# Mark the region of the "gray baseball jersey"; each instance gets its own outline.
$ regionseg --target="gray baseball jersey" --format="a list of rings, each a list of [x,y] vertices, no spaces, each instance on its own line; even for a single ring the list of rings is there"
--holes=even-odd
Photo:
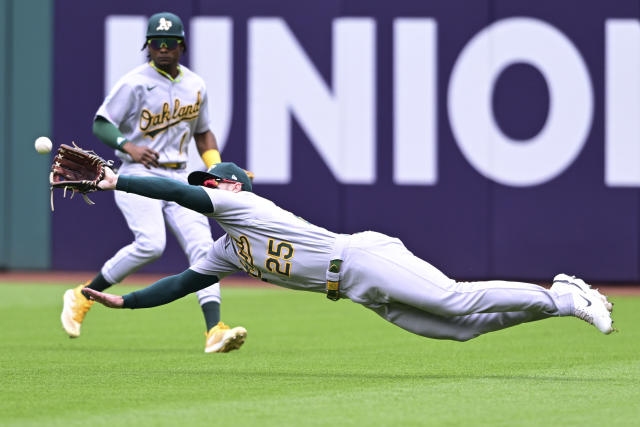
[[[214,212],[211,216],[216,219],[227,234],[218,240],[208,256],[192,269],[201,272],[216,272],[223,276],[241,269],[254,278],[290,288],[324,292],[326,284],[326,269],[333,250],[337,234],[312,224],[277,206],[272,202],[253,193],[244,191],[238,193],[205,188],[212,201]]]
[[[202,133],[209,130],[209,124],[206,87],[203,79],[181,64],[179,76],[174,79],[148,62],[137,67],[122,77],[114,86],[97,111],[96,116],[104,117],[119,129],[126,139],[135,144],[149,147],[159,153],[158,163],[186,163],[188,159],[187,148],[194,133]],[[166,246],[166,226],[173,232],[191,264],[204,257],[213,244],[208,220],[202,215],[174,203],[157,201],[126,193],[115,193],[115,200],[135,237],[135,241],[119,250],[101,269],[103,276],[111,283],[117,283],[144,265],[161,256]],[[188,171],[184,169],[154,168],[148,169],[142,164],[133,162],[128,154],[116,150],[116,154],[123,162],[118,173],[142,176],[155,176],[175,179],[186,182]],[[212,301],[220,302],[219,283],[197,292],[200,305]]]
[[[112,89],[95,115],[102,116],[115,125],[130,142],[148,147],[159,153],[159,163],[187,162],[188,157],[188,144],[194,133],[202,133],[209,130],[209,122],[206,87],[202,78],[180,64],[180,75],[173,80],[148,63],[137,67],[122,77]],[[116,150],[116,155],[126,161],[130,160],[128,154]]]
[[[217,240],[207,256],[191,267],[195,272],[222,277],[242,269],[251,276],[288,288],[324,293],[330,261],[338,256],[342,261],[340,294],[371,309],[387,320],[407,330],[423,336],[464,341],[484,333],[521,323],[553,316],[572,314],[572,302],[571,295],[559,295],[535,284],[501,281],[459,283],[449,278],[435,267],[411,253],[399,240],[380,233],[368,231],[347,236],[337,234],[307,222],[254,193],[204,188],[213,203],[214,213],[210,214],[228,234]]]

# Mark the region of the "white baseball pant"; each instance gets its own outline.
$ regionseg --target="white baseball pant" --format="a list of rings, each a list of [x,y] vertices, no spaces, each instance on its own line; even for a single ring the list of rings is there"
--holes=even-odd
[[[390,322],[406,330],[425,337],[465,341],[485,333],[524,323],[549,317],[570,315],[574,309],[571,294],[559,295],[536,284],[502,281],[458,282],[449,278],[435,267],[412,254],[400,240],[375,232],[362,232],[351,236],[344,256],[341,273],[341,292],[352,300],[369,308]]]

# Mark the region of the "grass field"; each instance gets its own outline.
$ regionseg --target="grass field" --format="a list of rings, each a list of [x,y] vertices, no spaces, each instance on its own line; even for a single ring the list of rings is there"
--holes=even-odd
[[[225,354],[204,354],[204,323],[194,295],[166,306],[144,310],[110,310],[96,304],[86,318],[81,337],[72,341],[63,333],[59,322],[63,285],[0,284],[0,425],[139,425],[304,426],[309,425],[362,426],[597,426],[638,426],[640,413],[640,297],[615,297],[614,319],[621,332],[607,337],[576,318],[551,319],[489,334],[466,343],[447,342],[420,338],[389,324],[371,312],[346,300],[334,303],[317,294],[267,288],[262,289],[230,287],[223,289],[223,320],[232,325],[242,324],[249,330],[247,342],[241,350]],[[122,294],[134,289],[128,285],[112,288]]]

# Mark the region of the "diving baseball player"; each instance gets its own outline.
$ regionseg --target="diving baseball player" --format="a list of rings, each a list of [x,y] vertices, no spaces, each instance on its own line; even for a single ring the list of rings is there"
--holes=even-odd
[[[205,172],[194,172],[189,175],[189,184],[161,177],[117,176],[110,172],[99,185],[102,189],[112,189],[160,200],[170,200],[215,219],[227,233],[216,241],[208,255],[180,274],[163,279],[142,290],[119,296],[88,290],[89,297],[109,307],[144,308],[165,304],[208,285],[212,278],[218,279],[241,270],[253,277],[287,288],[326,293],[330,299],[348,298],[372,310],[388,321],[406,330],[425,337],[465,341],[486,333],[523,323],[552,317],[573,315],[593,325],[606,335],[612,332],[611,305],[604,296],[580,279],[563,274],[556,275],[551,289],[532,284],[506,281],[456,282],[425,261],[412,254],[398,239],[370,231],[348,235],[340,235],[309,223],[252,192],[252,185],[243,170],[232,163],[218,163]]]
[[[171,13],[163,12],[154,15],[149,19],[145,45],[150,61],[134,69],[120,79],[112,89],[96,113],[93,130],[95,135],[106,144],[116,149],[116,155],[123,161],[118,173],[135,176],[159,177],[187,182],[188,144],[192,137],[207,167],[221,161],[215,137],[209,128],[206,86],[201,78],[178,61],[186,48],[183,25],[179,17]],[[134,236],[134,241],[121,249],[105,263],[100,272],[92,281],[66,291],[61,319],[64,328],[70,337],[79,337],[82,322],[92,303],[83,296],[81,291],[85,286],[100,291],[120,282],[129,275],[162,255],[166,242],[165,223],[175,236],[192,264],[205,257],[213,244],[208,219],[199,213],[185,208],[174,202],[148,199],[135,194],[115,193],[115,200]],[[207,325],[205,352],[225,352],[239,348],[246,338],[246,330],[241,327],[231,329],[220,321],[220,290],[216,277],[210,276],[207,285],[198,290],[197,294]]]

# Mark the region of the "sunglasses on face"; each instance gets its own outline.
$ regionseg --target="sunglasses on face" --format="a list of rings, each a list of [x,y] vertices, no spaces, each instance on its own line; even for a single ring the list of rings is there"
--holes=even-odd
[[[234,184],[238,181],[234,181],[222,178],[214,177],[214,178],[207,180],[204,181],[203,184],[206,187],[211,188],[215,188],[221,183],[227,183]]]
[[[155,50],[159,50],[163,48],[170,50],[176,49],[182,42],[182,40],[174,38],[153,38],[147,40],[148,46]]]

